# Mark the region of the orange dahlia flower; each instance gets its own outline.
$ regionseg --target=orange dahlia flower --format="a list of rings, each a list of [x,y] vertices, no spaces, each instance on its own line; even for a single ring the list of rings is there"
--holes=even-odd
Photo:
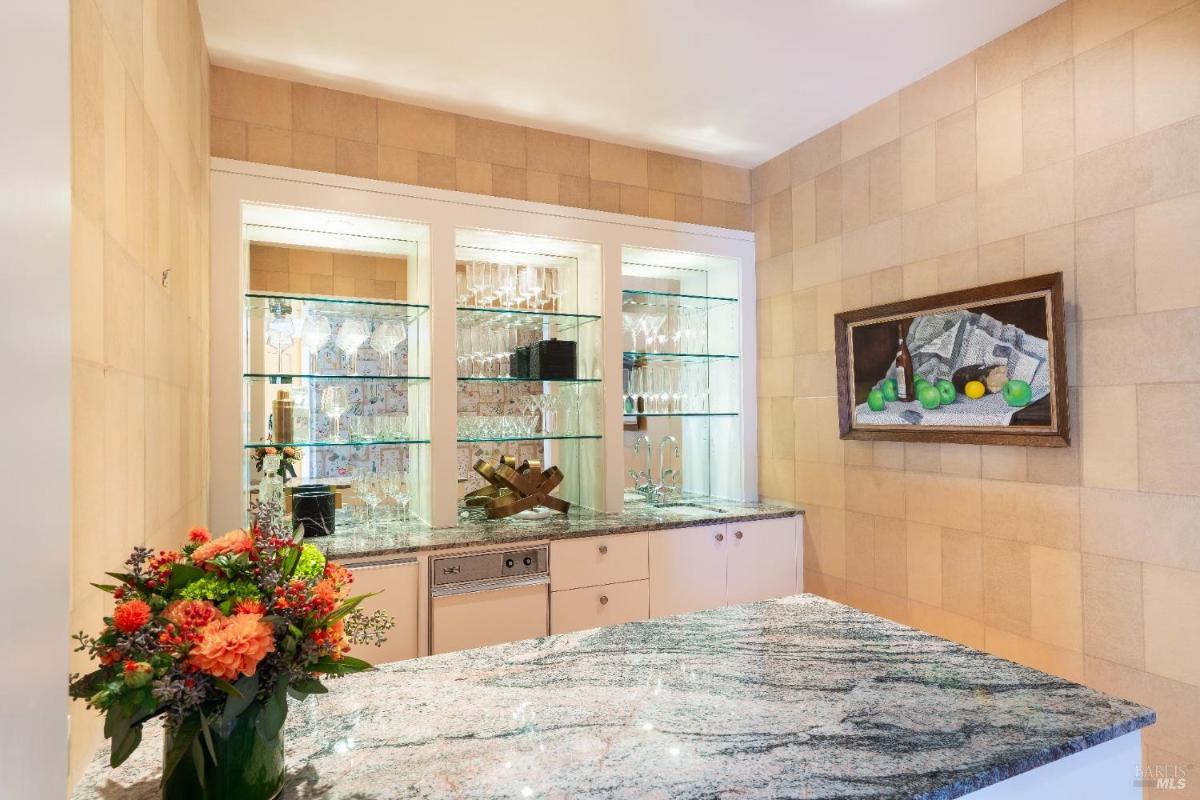
[[[254,599],[241,599],[233,607],[234,612],[240,614],[265,614],[265,607],[261,601]]]
[[[133,600],[117,606],[114,611],[113,616],[114,626],[123,633],[130,634],[134,633],[147,623],[152,616],[150,606],[142,600]]]
[[[227,553],[237,554],[250,551],[253,546],[253,539],[245,530],[232,530],[219,538],[200,545],[192,554],[193,563],[201,564],[219,555]]]
[[[188,660],[189,664],[215,677],[230,681],[254,674],[258,664],[267,654],[276,650],[272,626],[262,621],[262,614],[238,614],[212,621],[199,631],[199,642],[189,651]]]
[[[200,544],[208,543],[211,539],[211,535],[207,528],[203,526],[197,526],[190,529],[188,533],[188,538],[190,542]]]

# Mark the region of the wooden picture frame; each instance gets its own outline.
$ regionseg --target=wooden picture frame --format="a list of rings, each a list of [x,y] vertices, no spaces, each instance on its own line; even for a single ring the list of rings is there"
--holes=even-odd
[[[839,425],[842,439],[1058,447],[1070,446],[1066,364],[1063,275],[1059,272],[838,313],[834,316]],[[904,360],[896,367],[901,335],[910,354],[911,373],[940,392],[942,407],[921,383],[907,399],[897,381],[905,375]],[[891,357],[885,358],[884,342],[890,338]],[[924,398],[915,397],[925,388]]]

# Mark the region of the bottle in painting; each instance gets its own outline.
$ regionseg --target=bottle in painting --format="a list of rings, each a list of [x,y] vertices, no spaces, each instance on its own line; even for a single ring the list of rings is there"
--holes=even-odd
[[[911,355],[907,346],[903,323],[898,323],[898,348],[895,359],[897,399],[903,402],[915,401],[914,379]]]

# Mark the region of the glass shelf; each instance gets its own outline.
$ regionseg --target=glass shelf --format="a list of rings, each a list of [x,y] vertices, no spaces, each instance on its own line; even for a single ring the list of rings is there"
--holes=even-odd
[[[305,448],[361,447],[379,445],[399,445],[430,444],[430,439],[376,439],[369,441],[326,441],[304,442],[257,442],[244,444],[244,449],[249,450],[264,447],[284,448],[282,447]]]
[[[622,301],[624,306],[643,306],[652,307],[675,306],[683,306],[691,308],[708,309],[715,307],[726,307],[739,301],[733,297],[710,296],[635,289],[622,289]]]
[[[457,307],[457,323],[459,328],[481,325],[503,325],[520,329],[541,331],[549,326],[551,337],[563,332],[573,331],[584,325],[599,321],[602,317],[595,315],[590,315],[501,308]]]
[[[251,292],[245,295],[247,311],[269,312],[281,302],[330,306],[331,311],[336,310],[346,315],[359,318],[416,319],[429,311],[429,305],[413,304],[396,301],[305,295],[294,295],[277,293]]]
[[[642,360],[669,363],[691,363],[738,359],[739,355],[729,354],[676,353],[638,352],[625,351],[622,357],[627,360]]]
[[[690,417],[735,417],[739,415],[738,412],[639,412],[623,414],[624,416],[635,417],[673,418],[677,417],[683,418]]]
[[[538,441],[551,440],[598,440],[603,437],[599,434],[534,434],[526,436],[486,437],[458,438],[458,443],[463,444],[471,443],[504,442]]]
[[[293,382],[317,380],[324,381],[354,381],[409,382],[428,382],[430,378],[423,376],[350,375],[310,374],[290,373],[245,373],[242,378],[252,381],[265,381],[275,384],[287,384]]]
[[[601,378],[576,378],[572,379],[542,378],[531,379],[510,377],[458,377],[457,380],[461,382],[496,383],[507,383],[511,384],[534,383],[586,384],[601,383]]]

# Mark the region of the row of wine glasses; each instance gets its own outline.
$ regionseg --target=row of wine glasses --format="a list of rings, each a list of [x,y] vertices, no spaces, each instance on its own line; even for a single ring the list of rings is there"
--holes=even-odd
[[[589,405],[584,402],[579,387],[568,387],[557,393],[528,395],[513,402],[512,413],[495,415],[479,414],[475,415],[463,414],[458,415],[458,438],[463,439],[503,439],[532,437],[536,434],[548,436],[566,436],[581,433],[585,411],[580,410]]]
[[[266,342],[277,354],[277,372],[284,373],[282,357],[293,346],[295,338],[299,338],[305,350],[309,353],[309,370],[315,374],[320,372],[318,353],[332,340],[344,359],[351,373],[357,373],[358,352],[366,343],[379,354],[386,374],[396,375],[396,348],[408,339],[407,327],[401,319],[376,319],[354,316],[334,318],[327,314],[313,311],[306,314],[298,325],[289,305],[273,304],[270,318],[267,323]]]
[[[623,327],[626,338],[626,350],[632,352],[660,352],[698,354],[707,352],[708,336],[708,315],[705,309],[679,305],[648,306],[627,302],[623,314]]]
[[[558,268],[523,264],[509,264],[478,260],[459,262],[457,276],[457,302],[458,306],[494,307],[555,312],[559,310],[561,299],[565,289],[562,271]]]
[[[397,441],[409,439],[411,431],[407,414],[379,414],[350,417],[349,422],[349,438],[344,440],[341,430],[341,418],[351,408],[347,388],[343,385],[328,385],[321,390],[320,401],[320,411],[330,419],[332,424],[328,442],[347,442]]]
[[[668,364],[658,363],[638,366],[629,371],[624,396],[624,408],[627,416],[639,413],[656,414],[701,413],[709,412],[709,379],[707,366],[703,364]]]
[[[493,377],[502,378],[511,377],[511,357],[516,348],[539,339],[539,331],[502,318],[497,320],[492,320],[490,325],[477,321],[473,324],[460,326],[456,342],[457,377]]]
[[[351,483],[351,489],[357,502],[356,509],[358,519],[372,528],[381,518],[402,521],[408,520],[411,495],[406,472],[399,470],[377,473],[361,469],[354,473]],[[385,505],[387,500],[391,501],[391,515]]]

